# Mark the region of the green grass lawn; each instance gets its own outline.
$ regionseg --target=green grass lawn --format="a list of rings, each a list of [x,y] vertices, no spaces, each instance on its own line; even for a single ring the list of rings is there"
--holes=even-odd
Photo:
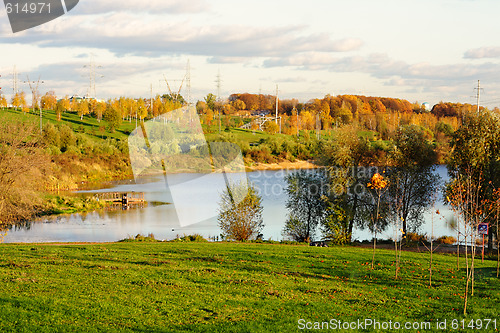
[[[430,321],[434,331],[436,320],[447,320],[448,331],[452,331],[450,321],[463,319],[464,265],[457,271],[455,256],[434,255],[434,287],[428,288],[428,254],[403,252],[401,279],[394,280],[394,252],[385,250],[377,251],[375,271],[370,269],[371,250],[352,247],[321,248],[304,246],[260,244],[200,243],[143,243],[132,242],[86,245],[0,244],[0,266],[1,292],[0,331],[23,332],[59,331],[64,332],[104,331],[167,332],[191,331],[200,332],[298,332],[299,318],[311,323],[334,320],[349,321],[370,318],[380,321],[419,322]],[[500,281],[495,274],[496,262],[477,260],[475,294],[470,300],[467,323],[472,319],[497,319],[500,308]],[[375,331],[366,327],[362,331]]]

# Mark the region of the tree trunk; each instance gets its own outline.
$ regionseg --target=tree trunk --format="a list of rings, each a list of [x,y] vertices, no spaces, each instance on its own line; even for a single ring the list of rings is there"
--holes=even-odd
[[[348,242],[351,243],[352,239],[352,235],[355,218],[358,202],[358,197],[356,193],[354,195],[354,200],[352,208],[352,213],[351,218],[349,222],[348,231]]]
[[[493,234],[490,229],[489,231],[488,229],[488,249],[487,253],[489,254],[493,253]]]
[[[497,238],[497,278],[499,277],[500,263],[500,243]]]
[[[376,241],[377,235],[375,231],[373,242],[373,251],[371,267],[372,271],[374,268],[374,261],[375,257]]]

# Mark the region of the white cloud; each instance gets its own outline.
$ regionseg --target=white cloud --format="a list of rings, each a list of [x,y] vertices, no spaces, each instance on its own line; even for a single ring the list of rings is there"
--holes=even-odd
[[[478,48],[467,50],[464,55],[464,58],[476,59],[491,58],[500,58],[500,47],[480,47],[482,48]]]
[[[363,43],[357,38],[332,39],[328,34],[308,34],[305,26],[256,27],[241,25],[199,25],[187,20],[166,20],[160,16],[136,16],[129,13],[110,13],[105,15],[91,16],[78,16],[72,19],[43,25],[33,33],[19,34],[4,41],[30,43],[43,47],[84,47],[106,49],[120,56],[137,55],[156,57],[168,54],[184,54],[210,56],[212,62],[235,62],[238,58],[273,57],[281,57],[306,52],[345,52],[359,49]]]
[[[192,0],[188,1],[182,0],[150,0],[146,1],[128,0],[102,0],[98,1],[82,0],[71,13],[78,14],[101,14],[111,12],[151,13],[156,14],[160,13],[165,14],[201,13],[199,12],[209,11],[210,7],[208,0]]]

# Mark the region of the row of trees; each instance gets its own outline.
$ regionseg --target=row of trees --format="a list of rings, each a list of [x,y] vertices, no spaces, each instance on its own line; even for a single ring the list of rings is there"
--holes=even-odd
[[[449,151],[446,136],[459,127],[464,114],[475,112],[475,107],[469,104],[447,103],[440,103],[434,106],[432,112],[426,112],[421,104],[395,98],[371,97],[351,95],[343,95],[335,96],[327,95],[321,99],[313,99],[304,104],[295,99],[280,100],[278,105],[281,119],[281,127],[269,123],[264,129],[270,133],[297,134],[302,130],[326,130],[351,124],[357,124],[360,130],[369,130],[377,133],[375,138],[385,140],[394,139],[400,126],[413,124],[428,128],[428,135],[433,137],[437,143],[436,150],[443,156]],[[137,99],[121,97],[104,102],[91,99],[71,99],[67,97],[58,100],[53,92],[48,92],[40,98],[40,103],[35,103],[35,109],[39,106],[44,109],[55,109],[59,120],[63,112],[76,112],[82,118],[87,115],[107,120],[111,129],[117,128],[122,121],[128,121],[149,119],[179,107],[184,103],[182,96],[158,95],[151,99]],[[271,95],[243,94],[232,94],[227,101],[219,101],[214,94],[208,94],[202,101],[197,102],[197,109],[203,124],[210,126],[220,121],[226,127],[241,127],[246,122],[239,111],[246,110],[266,110],[274,112],[276,97]],[[23,92],[14,95],[12,103],[15,107],[29,112]],[[5,106],[7,101],[0,101]]]
[[[366,141],[356,136],[352,131],[340,132],[334,141],[328,142],[323,151],[323,159],[324,169],[316,171],[301,171],[287,176],[289,200],[287,204],[290,214],[283,233],[295,240],[305,241],[314,238],[316,227],[321,225],[323,238],[332,240],[338,243],[350,243],[353,229],[356,226],[363,229],[368,228],[373,232],[379,232],[385,229],[391,220],[401,221],[402,232],[417,231],[423,222],[423,213],[431,203],[430,197],[438,188],[439,178],[434,172],[437,156],[423,129],[414,125],[400,127],[388,161],[391,167],[384,167],[383,173],[390,185],[383,194],[377,192],[377,188],[370,188],[366,186],[374,175],[379,172],[378,168],[367,167],[371,149]]]
[[[395,270],[397,279],[400,267],[401,241],[409,230],[416,230],[421,225],[424,211],[432,206],[439,190],[443,190],[447,201],[452,207],[456,215],[454,226],[457,232],[457,269],[460,269],[460,243],[465,244],[465,280],[464,315],[466,315],[469,298],[474,295],[476,246],[479,226],[485,223],[489,226],[488,236],[490,249],[495,236],[497,249],[497,278],[500,273],[500,117],[492,112],[485,111],[477,115],[465,114],[462,126],[452,134],[451,146],[453,150],[448,161],[448,168],[451,180],[444,187],[440,186],[439,177],[433,173],[436,155],[424,131],[416,125],[404,126],[399,129],[390,157],[391,165],[379,173],[376,169],[366,168],[364,162],[368,151],[365,142],[356,136],[340,136],[324,150],[326,167],[315,170],[301,170],[286,176],[288,198],[286,206],[290,212],[282,233],[296,241],[309,241],[314,238],[317,227],[321,227],[322,237],[341,245],[350,242],[353,226],[370,229],[374,235],[374,249],[371,268],[374,269],[376,234],[391,224],[401,233],[395,237],[396,261]],[[258,214],[252,215],[252,210],[239,207],[238,211],[245,211],[246,220],[251,221],[255,215],[262,222],[261,209],[257,209]],[[429,285],[432,286],[432,238],[431,234],[429,270]],[[236,225],[226,215],[219,216],[220,225]],[[246,224],[256,226],[256,232],[262,229],[262,223]],[[231,236],[231,229],[222,229]],[[257,233],[247,233],[247,239]],[[231,211],[231,206],[226,204],[225,209]]]
[[[438,191],[443,189],[438,175],[434,172],[437,159],[433,144],[424,128],[414,125],[407,125],[399,128],[383,171],[373,167],[368,167],[373,151],[367,141],[357,136],[355,130],[347,128],[338,131],[334,139],[322,143],[321,151],[323,168],[316,170],[302,170],[286,176],[288,198],[287,207],[290,212],[283,233],[298,242],[314,239],[317,226],[321,226],[322,236],[340,243],[350,243],[353,227],[368,228],[374,232],[381,232],[392,222],[401,226],[402,235],[417,231],[423,222],[423,214],[432,205]],[[479,116],[467,115],[461,128],[452,134],[452,152],[448,165],[451,181],[446,187],[447,198],[462,216],[463,231],[467,228],[473,230],[481,222],[488,222],[491,227],[489,242],[491,248],[498,218],[500,185],[500,120],[493,112],[484,112]],[[373,183],[373,175],[380,172],[387,183],[383,192],[377,192],[380,188],[366,186]],[[471,186],[475,186],[475,195],[468,197],[463,193],[473,191]],[[464,238],[458,234],[457,239]]]
[[[351,237],[354,227],[367,228],[374,232],[379,232],[385,229],[391,220],[401,221],[403,233],[417,230],[423,222],[423,214],[432,202],[428,199],[438,190],[439,178],[434,172],[437,156],[423,128],[415,125],[408,125],[400,128],[393,148],[390,153],[390,167],[385,167],[383,173],[390,184],[382,197],[377,188],[370,188],[366,186],[379,168],[367,166],[372,158],[373,150],[366,140],[357,136],[356,131],[351,128],[344,128],[338,132],[333,140],[325,141],[321,146],[323,168],[312,170],[300,170],[286,176],[288,200],[286,204],[289,214],[283,233],[292,239],[298,241],[309,241],[315,239],[317,227],[321,226],[322,238],[343,244],[351,242]],[[222,214],[221,222],[227,217]],[[389,204],[398,201],[399,205]],[[225,210],[229,210],[226,203]]]

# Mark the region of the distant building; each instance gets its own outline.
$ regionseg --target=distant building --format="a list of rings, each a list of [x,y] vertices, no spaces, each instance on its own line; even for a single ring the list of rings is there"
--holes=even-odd
[[[422,102],[422,107],[425,111],[430,112],[432,108],[430,104],[428,102],[424,102],[423,104]]]

